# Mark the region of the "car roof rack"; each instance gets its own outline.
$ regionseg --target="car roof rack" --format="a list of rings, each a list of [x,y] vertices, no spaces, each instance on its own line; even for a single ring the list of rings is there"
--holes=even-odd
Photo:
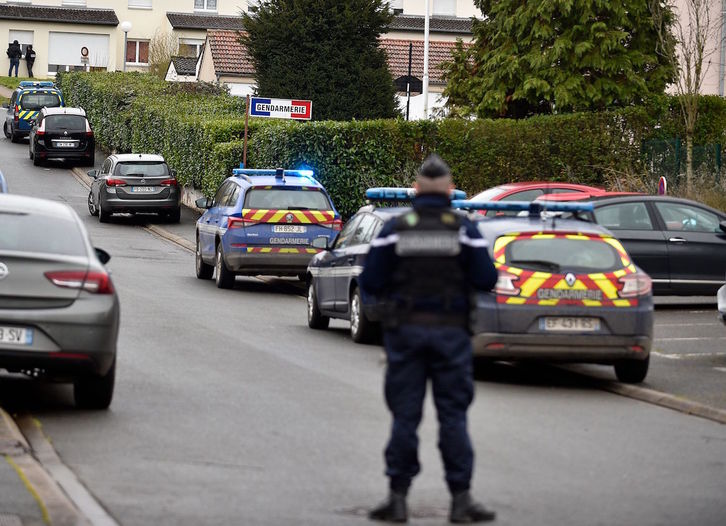
[[[415,188],[395,187],[374,187],[366,190],[365,196],[369,201],[382,202],[407,202],[412,201],[416,194]],[[464,200],[467,194],[461,190],[455,189],[450,192],[450,198],[457,200]]]
[[[451,207],[467,210],[487,210],[507,212],[528,212],[530,217],[539,217],[542,213],[549,212],[570,212],[574,214],[581,212],[594,212],[594,207],[592,203],[569,203],[513,201],[504,202],[502,201],[487,201],[477,202],[469,200],[454,200]]]

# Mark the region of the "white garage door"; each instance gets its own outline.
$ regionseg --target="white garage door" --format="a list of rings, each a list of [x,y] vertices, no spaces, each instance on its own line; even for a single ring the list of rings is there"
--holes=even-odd
[[[107,67],[109,62],[109,35],[59,32],[50,32],[49,37],[48,63],[50,72],[52,66],[76,66]],[[84,47],[88,49],[88,61],[83,61],[81,51]]]

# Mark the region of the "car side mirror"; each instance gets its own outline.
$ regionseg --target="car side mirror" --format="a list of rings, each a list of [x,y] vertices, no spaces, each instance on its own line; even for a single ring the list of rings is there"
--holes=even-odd
[[[212,207],[213,201],[211,198],[207,197],[202,197],[204,198],[200,198],[195,201],[195,205],[199,208],[204,209],[208,209]]]
[[[720,229],[725,232],[726,232],[726,221],[721,221],[719,224]]]
[[[98,174],[98,171],[94,169],[87,172],[87,175],[91,178],[96,178]]]
[[[327,236],[321,236],[315,238],[311,243],[311,247],[323,250],[329,250],[331,245]]]
[[[99,248],[95,248],[96,255],[100,262],[105,265],[106,264],[110,261],[111,257],[109,253],[104,250]]]
[[[173,169],[170,170],[170,175],[175,178],[177,177],[177,171]]]

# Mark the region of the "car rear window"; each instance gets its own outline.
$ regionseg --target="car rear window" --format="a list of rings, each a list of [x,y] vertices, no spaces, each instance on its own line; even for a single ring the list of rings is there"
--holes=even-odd
[[[552,238],[546,235],[542,238],[524,237],[515,239],[506,246],[505,257],[506,264],[518,268],[555,273],[571,271],[590,272],[607,272],[623,268],[623,263],[617,250],[610,244],[599,238],[592,238],[585,236],[564,236]]]
[[[56,93],[27,93],[22,95],[20,102],[20,108],[27,110],[38,110],[44,107],[58,107],[61,105],[60,98]]]
[[[122,176],[158,177],[167,175],[168,173],[166,164],[162,162],[124,162],[118,164],[115,171],[115,175]]]
[[[327,196],[322,192],[318,190],[307,190],[293,189],[272,188],[268,189],[251,189],[247,194],[245,200],[245,208],[251,209],[280,210],[332,210],[331,204]]]
[[[82,233],[78,225],[73,220],[37,214],[25,214],[5,213],[0,211],[0,250],[58,254],[72,256],[87,256],[86,247]]]
[[[78,115],[50,115],[45,118],[45,127],[47,131],[65,130],[80,131],[85,131],[86,127],[86,121],[85,117]]]

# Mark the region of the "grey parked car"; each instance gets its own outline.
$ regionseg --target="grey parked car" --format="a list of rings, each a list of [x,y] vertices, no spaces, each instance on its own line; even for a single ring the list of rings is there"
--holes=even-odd
[[[718,308],[719,317],[722,322],[726,325],[726,285],[723,285],[719,290],[717,294]]]
[[[87,173],[93,180],[88,198],[88,208],[91,215],[98,216],[100,222],[108,222],[114,213],[158,213],[172,222],[180,222],[180,199],[181,195],[175,172],[170,169],[162,156],[147,154],[121,154],[109,156],[104,162],[100,170],[92,170]]]
[[[85,229],[78,215],[67,205],[51,201],[9,194],[0,194],[0,324],[0,369],[31,376],[73,382],[76,406],[103,410],[110,405],[113,396],[119,319],[119,302],[110,277],[103,265],[111,258],[106,252],[92,247]]]

